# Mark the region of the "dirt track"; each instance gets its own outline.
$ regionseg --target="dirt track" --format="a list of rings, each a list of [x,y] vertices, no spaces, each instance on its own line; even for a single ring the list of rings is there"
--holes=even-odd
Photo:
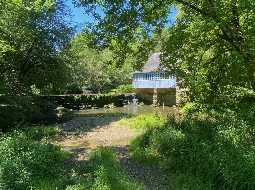
[[[57,143],[67,150],[71,152],[75,155],[75,159],[80,161],[84,160],[88,160],[90,152],[100,146],[111,147],[116,153],[121,165],[128,173],[132,177],[136,180],[144,184],[145,189],[149,189],[154,190],[161,189],[159,190],[169,189],[166,184],[168,183],[166,178],[163,172],[159,168],[150,166],[145,166],[134,161],[130,159],[128,152],[128,148],[130,141],[142,134],[141,131],[131,129],[127,126],[120,125],[118,121],[123,117],[119,116],[115,116],[111,114],[98,114],[96,115],[90,115],[85,117],[79,116],[70,121],[63,124],[63,132],[62,137]]]

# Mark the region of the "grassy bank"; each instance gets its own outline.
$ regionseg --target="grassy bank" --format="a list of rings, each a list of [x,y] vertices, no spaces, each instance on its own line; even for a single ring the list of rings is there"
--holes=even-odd
[[[17,131],[7,134],[3,135],[0,139],[0,186],[2,190],[9,189],[42,189],[37,186],[45,183],[54,184],[61,184],[61,182],[64,178],[64,161],[70,157],[70,154],[64,151],[59,147],[53,145],[49,142],[49,138],[52,138],[56,133],[55,129],[49,128],[39,128],[37,129],[27,129],[23,131]]]
[[[132,142],[130,153],[134,159],[143,163],[154,164],[158,164],[167,171],[173,178],[175,189],[195,189],[193,190],[204,189],[255,189],[255,184],[254,180],[255,176],[255,121],[254,117],[255,113],[255,107],[250,105],[242,105],[237,108],[220,110],[221,109],[204,108],[190,104],[183,109],[183,114],[181,118],[176,118],[172,117],[167,120],[158,119],[158,116],[147,116],[145,120],[139,117],[128,120],[137,128],[142,128],[147,127],[146,131],[143,135]],[[156,119],[158,120],[156,125],[150,125],[154,122],[148,122]]]
[[[21,130],[2,135],[0,139],[0,189],[4,190],[13,189],[25,190],[29,189],[34,190],[82,190],[86,189],[105,190],[132,190],[143,189],[143,187],[132,179],[126,173],[121,167],[114,153],[111,149],[103,148],[99,148],[91,154],[89,161],[76,161],[72,159],[72,154],[51,143],[58,135],[60,131],[56,126],[47,127],[45,126],[38,126],[36,127],[24,128]]]

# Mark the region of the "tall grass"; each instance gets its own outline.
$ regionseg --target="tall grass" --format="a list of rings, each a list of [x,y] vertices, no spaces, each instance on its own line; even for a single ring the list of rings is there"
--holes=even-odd
[[[121,167],[117,160],[115,155],[112,150],[105,148],[99,148],[99,149],[95,151],[91,157],[92,166],[93,168],[95,177],[92,189],[99,190],[136,190],[143,189],[141,185],[133,181]]]
[[[80,165],[76,168],[74,168],[76,175],[77,179],[73,185],[67,186],[66,190],[81,190],[85,189],[98,190],[135,190],[144,189],[142,185],[134,181],[126,172],[120,165],[120,164],[117,160],[115,153],[109,148],[104,148],[102,147],[95,150],[91,155],[89,161],[84,163]]]
[[[244,190],[255,189],[255,124],[255,107],[250,105],[239,109],[220,111],[213,110],[201,111],[197,111],[190,113],[191,108],[186,107],[185,116],[181,119],[172,119],[168,121],[161,127],[149,127],[145,134],[134,141],[131,146],[131,154],[133,158],[139,161],[159,164],[169,172],[169,175],[174,174],[175,178],[174,181],[177,189],[237,189]]]

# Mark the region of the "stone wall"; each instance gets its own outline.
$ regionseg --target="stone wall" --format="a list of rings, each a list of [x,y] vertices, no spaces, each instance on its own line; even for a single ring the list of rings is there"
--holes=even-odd
[[[176,105],[176,90],[174,89],[157,89],[158,97],[158,101],[159,105],[163,105],[163,104],[167,106],[171,106]],[[153,102],[153,97],[154,89],[136,89],[135,91],[139,101],[141,102],[141,101],[145,103],[146,104],[152,104]]]
[[[34,123],[49,123],[57,121],[57,108],[60,107],[66,108],[70,110],[77,110],[93,108],[101,108],[106,105],[113,104],[118,107],[123,106],[124,102],[128,99],[132,99],[133,95],[131,94],[122,94],[118,95],[80,95],[46,96],[0,96],[0,130],[6,130],[15,126],[21,123],[31,122]]]
[[[91,94],[93,95],[88,94],[90,95],[73,95],[53,96],[39,96],[34,98],[48,101],[57,106],[62,106],[69,109],[77,110],[95,107],[100,108],[104,107],[104,106],[109,104],[113,104],[118,107],[123,106],[123,101],[125,100],[126,96],[122,94],[120,95],[97,95]]]

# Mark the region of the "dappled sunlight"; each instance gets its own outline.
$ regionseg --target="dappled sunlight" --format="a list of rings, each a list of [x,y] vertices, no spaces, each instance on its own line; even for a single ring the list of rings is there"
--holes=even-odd
[[[122,114],[112,112],[114,113],[95,113],[77,114],[75,118],[63,124],[61,134],[62,134],[56,144],[61,145],[64,149],[72,152],[76,154],[79,159],[84,159],[88,158],[88,153],[100,146],[127,146],[132,139],[136,137],[139,133],[131,129],[127,126],[118,125],[118,121],[128,116],[127,114]],[[76,151],[78,150],[84,150],[82,151]]]
[[[0,190],[169,190],[255,190],[255,36],[255,0],[100,0],[0,0]]]
[[[162,170],[157,166],[144,165],[135,161],[130,157],[129,146],[132,141],[140,136],[150,127],[155,124],[156,126],[161,120],[161,125],[164,120],[155,114],[151,114],[133,115],[115,112],[115,110],[107,110],[109,113],[99,113],[103,110],[91,110],[92,114],[90,111],[84,111],[87,113],[76,113],[76,116],[70,121],[63,124],[62,138],[59,139],[56,143],[73,154],[73,161],[78,164],[90,162],[90,156],[96,150],[101,147],[112,149],[116,154],[116,158],[121,166],[127,173],[130,177],[140,183],[145,185],[147,189],[156,189],[160,187],[159,189],[165,189],[169,183],[168,182],[168,178]],[[133,127],[129,125],[137,119],[137,124],[146,118],[144,117],[148,116],[143,127]],[[69,124],[73,124],[71,128],[67,129]],[[77,128],[73,127],[76,122],[77,124]]]

